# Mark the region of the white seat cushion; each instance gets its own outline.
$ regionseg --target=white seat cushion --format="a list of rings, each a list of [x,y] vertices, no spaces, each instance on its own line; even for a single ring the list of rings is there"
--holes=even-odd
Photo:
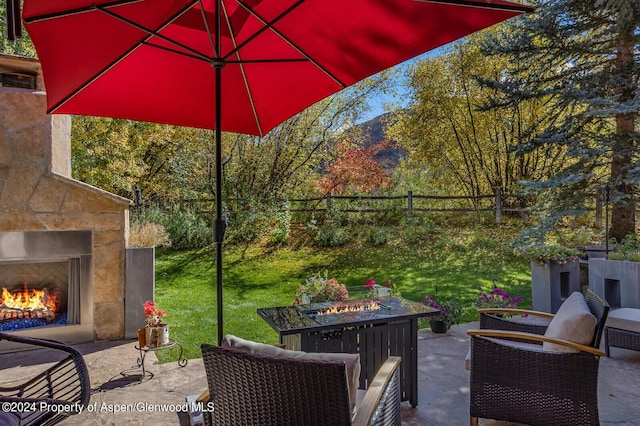
[[[561,305],[548,327],[545,333],[546,337],[561,339],[580,344],[588,345],[592,342],[597,322],[596,317],[591,313],[582,293],[578,292],[573,292]],[[547,351],[566,352],[579,352],[576,350],[565,346],[544,342],[543,345],[543,350]]]
[[[309,359],[329,361],[343,361],[346,365],[347,383],[351,409],[353,414],[355,414],[356,408],[356,394],[359,384],[359,378],[361,370],[360,359],[359,354],[341,353],[311,353],[282,349],[275,346],[247,340],[231,335],[226,335],[222,342],[222,347],[231,348],[236,350],[265,355],[301,359]]]
[[[609,311],[606,323],[606,327],[610,327],[618,329],[640,333],[640,309],[630,308],[621,308]]]

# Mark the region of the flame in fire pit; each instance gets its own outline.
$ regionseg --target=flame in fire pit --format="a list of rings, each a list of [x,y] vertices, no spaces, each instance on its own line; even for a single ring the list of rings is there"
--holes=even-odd
[[[0,304],[8,308],[30,311],[41,310],[48,310],[55,311],[56,309],[55,301],[53,297],[48,297],[46,290],[29,289],[25,283],[22,291],[11,292],[6,288],[2,287],[2,296],[0,299]]]
[[[330,307],[323,310],[318,311],[316,315],[322,315],[337,314],[369,311],[381,309],[381,305],[376,301],[370,301],[358,304],[336,305]]]

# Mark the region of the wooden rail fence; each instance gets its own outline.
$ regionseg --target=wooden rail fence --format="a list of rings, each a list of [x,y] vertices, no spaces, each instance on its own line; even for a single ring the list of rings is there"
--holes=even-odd
[[[514,207],[523,204],[526,197],[510,194],[503,194],[499,189],[493,194],[488,194],[473,196],[450,196],[413,194],[410,190],[406,195],[386,196],[349,196],[328,194],[322,197],[305,198],[282,200],[290,203],[288,210],[292,212],[309,213],[317,212],[372,213],[383,213],[392,210],[392,208],[373,208],[369,205],[389,201],[402,202],[401,209],[406,212],[407,218],[411,219],[416,212],[444,212],[461,213],[470,212],[478,214],[482,212],[495,212],[495,220],[497,224],[501,224],[503,215],[507,213],[516,213],[524,220],[528,220],[530,207]],[[603,200],[601,194],[594,194],[595,200],[595,227],[601,228],[603,223]],[[213,206],[214,199],[198,199],[196,200],[183,200],[183,204],[198,205],[197,211],[202,214],[212,213],[204,205]],[[231,205],[240,200],[228,199],[227,203]],[[454,207],[451,206],[452,202],[461,202]],[[430,204],[426,207],[420,205]],[[438,205],[434,206],[434,200]],[[398,209],[397,205],[394,209]]]

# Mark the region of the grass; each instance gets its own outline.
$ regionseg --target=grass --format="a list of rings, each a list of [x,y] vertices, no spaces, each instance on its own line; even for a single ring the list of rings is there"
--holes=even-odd
[[[384,246],[369,246],[364,239],[342,247],[322,249],[314,247],[282,248],[276,249],[258,245],[247,247],[225,247],[224,262],[224,332],[267,343],[277,343],[278,335],[256,313],[257,308],[292,304],[296,286],[314,273],[326,271],[346,286],[362,286],[367,279],[375,279],[379,284],[391,280],[402,297],[420,302],[427,295],[437,294],[443,300],[455,300],[463,309],[463,322],[476,319],[475,303],[480,295],[479,285],[488,291],[494,284],[513,294],[522,296],[527,307],[531,300],[529,263],[512,253],[505,245],[513,233],[507,227],[469,228],[452,228],[430,233],[426,238],[408,243],[399,230],[397,236]],[[158,250],[156,260],[156,300],[160,308],[168,312],[167,321],[171,327],[171,336],[182,343],[187,358],[200,358],[200,344],[204,342],[215,343],[217,339],[214,253],[213,248],[193,251]],[[177,360],[177,352],[157,352],[161,362]]]

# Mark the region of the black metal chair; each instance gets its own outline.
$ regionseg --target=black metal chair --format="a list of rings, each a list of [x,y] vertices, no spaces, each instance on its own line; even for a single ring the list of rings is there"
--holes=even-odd
[[[374,379],[369,385],[365,395],[353,419],[350,405],[345,362],[339,361],[325,361],[282,357],[259,354],[203,344],[202,353],[208,382],[209,398],[213,410],[204,412],[205,424],[238,426],[245,425],[374,425],[400,425],[400,382],[399,371],[400,357],[389,357],[379,370]]]
[[[0,404],[8,403],[9,411],[0,410],[0,425],[53,425],[75,414],[88,405],[91,393],[89,376],[86,364],[81,354],[73,348],[61,342],[43,339],[20,336],[6,333],[0,333],[0,341],[5,341],[19,343],[30,349],[49,349],[60,353],[63,358],[32,377],[17,384],[12,384],[8,386],[0,386]]]
[[[510,319],[506,316],[525,314],[552,319],[553,315],[539,312],[515,309],[481,309],[481,330],[468,330],[471,340],[470,407],[470,425],[478,425],[478,418],[485,418],[523,423],[531,425],[599,425],[597,388],[599,359],[606,354],[598,349],[609,308],[607,302],[590,291],[586,291],[585,299],[590,311],[596,318],[595,330],[590,345],[584,345],[543,336],[547,327],[543,322]],[[543,350],[543,341],[575,350],[577,352],[566,352]]]

